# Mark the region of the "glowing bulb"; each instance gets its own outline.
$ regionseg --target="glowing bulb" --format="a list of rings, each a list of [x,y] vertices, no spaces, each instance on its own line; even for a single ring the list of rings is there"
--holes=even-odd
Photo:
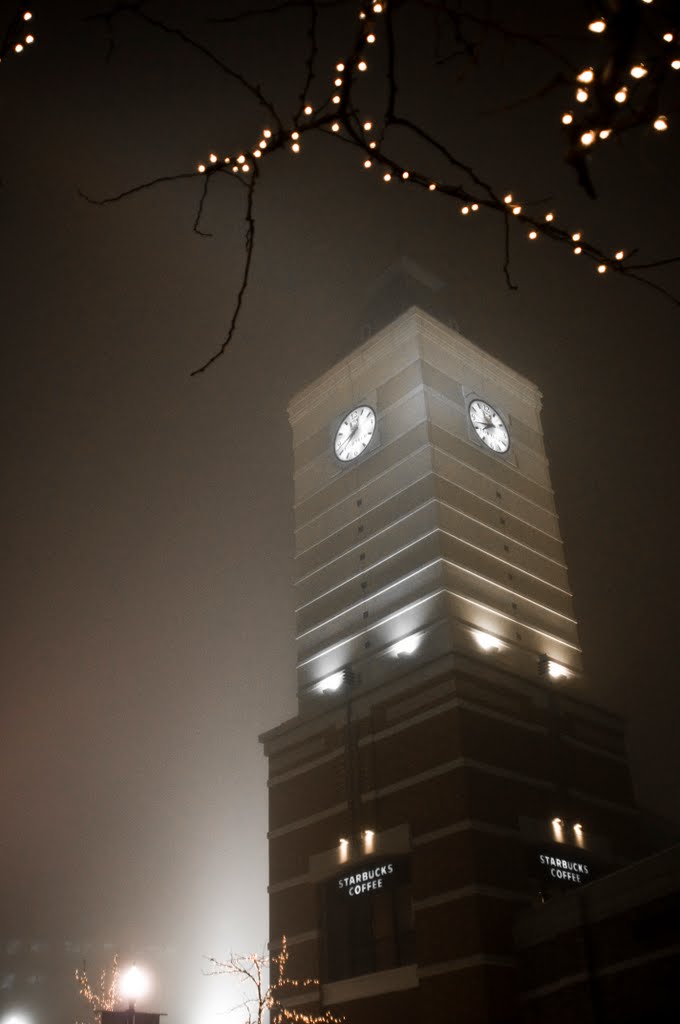
[[[573,115],[569,112],[567,112],[562,115],[562,123],[566,125],[573,123]]]
[[[32,16],[32,14],[30,11],[26,11],[23,15],[23,20],[27,21],[31,20]]]
[[[363,125],[363,129],[366,131],[370,131],[372,128],[372,122],[368,121],[365,121]]]
[[[199,164],[197,168],[198,172],[200,173],[204,173],[207,167],[203,164]]]
[[[576,98],[578,102],[583,103],[587,101],[589,96],[588,91],[582,88],[579,88],[576,93]]]
[[[623,260],[625,254],[623,250],[620,250],[615,253],[615,256],[616,260]]]
[[[563,840],[563,829],[564,825],[563,820],[557,817],[553,818],[551,822],[553,834],[556,840],[561,841]]]
[[[582,246],[575,246],[573,250],[574,254],[579,255],[577,254],[581,254],[582,250]]]
[[[581,238],[581,233],[580,232],[576,232],[571,235],[573,242],[578,242]]]
[[[597,268],[598,272],[598,273],[603,274],[606,272],[607,268],[605,264],[599,264]]]
[[[666,116],[660,115],[656,119],[653,123],[653,127],[658,131],[665,131],[668,127]]]
[[[121,976],[120,987],[122,995],[133,1003],[147,992],[150,986],[150,980],[147,972],[138,967],[136,964],[132,964]]]
[[[504,201],[507,205],[508,204],[512,203],[513,199],[512,194],[508,194],[504,197]]]
[[[470,211],[468,206],[464,206],[461,210],[461,214],[463,215],[467,215]]]
[[[362,60],[358,62],[357,66],[358,70],[362,72],[366,71],[368,66],[366,61]]]
[[[535,240],[537,237],[537,233],[535,230],[531,230],[533,231],[530,231],[528,236],[530,240]]]
[[[589,30],[594,33],[599,34],[605,31],[606,27],[606,21],[602,18],[597,18],[588,25]]]
[[[338,122],[334,122],[331,126],[331,130],[334,132],[338,132],[340,129],[340,125]]]
[[[517,216],[521,213],[522,207],[519,205],[517,205],[513,207],[512,211],[513,215]]]
[[[271,138],[272,134],[271,130],[268,129],[264,129],[263,134],[264,138],[267,139]]]
[[[604,139],[608,138],[611,133],[611,129],[604,129],[599,131],[599,138]]]
[[[313,110],[313,109],[310,105],[306,105],[304,109],[304,114],[308,116],[312,114]]]
[[[631,76],[636,79],[640,79],[646,76],[648,72],[646,68],[642,65],[636,65],[631,68],[630,72]]]
[[[262,154],[260,149],[256,149],[255,151],[254,149],[253,156],[256,158],[260,158]]]
[[[627,98],[627,87],[623,87],[616,92],[614,97],[615,101],[621,104],[625,102]]]
[[[15,52],[19,53],[23,51],[23,45],[19,43],[17,43],[14,48]]]
[[[213,153],[211,153],[209,159],[211,163],[216,163],[218,159],[217,155]]]
[[[594,132],[589,130],[581,135],[580,140],[583,146],[588,146],[592,145],[596,137]]]
[[[409,172],[406,170],[402,172],[402,179],[407,180],[409,177]]]
[[[679,70],[680,68],[680,60],[676,59],[671,62],[671,67],[675,70]]]
[[[376,38],[375,34],[371,33],[367,35],[366,40],[369,44],[371,44],[375,43]]]
[[[26,44],[31,44],[35,41],[33,35],[27,35],[25,39]]]
[[[545,215],[545,220],[548,222],[552,222],[554,219],[554,215],[551,211]]]
[[[250,170],[250,166],[246,163],[242,165],[242,170],[246,173]]]
[[[242,164],[245,162],[245,156],[241,153],[237,158],[237,163]]]
[[[581,823],[574,823],[573,828],[574,833],[579,833],[583,831],[583,827]]]
[[[267,147],[268,143],[266,139],[262,139],[258,144],[260,149],[264,149]]]
[[[414,633],[400,640],[389,648],[389,652],[392,656],[397,657],[412,655],[418,648],[422,641],[422,634],[418,633]]]
[[[337,78],[334,80],[334,84],[337,88],[338,87],[342,86],[343,80],[342,78]]]
[[[291,139],[295,140],[296,142],[299,138],[299,132],[295,131],[291,134]]]
[[[471,206],[471,210],[476,212],[479,208],[479,206],[477,203],[473,203]]]
[[[663,35],[663,40],[668,43],[672,42],[674,37],[672,33],[668,32]]]
[[[553,818],[551,823],[554,828],[559,828],[560,830],[563,826],[563,820],[557,817]]]
[[[225,164],[229,164],[231,162],[230,157],[229,158],[228,156],[224,158],[224,162]]]
[[[332,97],[332,102],[337,105],[341,102],[341,97],[337,94]]]
[[[319,682],[315,688],[321,693],[335,692],[342,686],[345,678],[344,670],[341,670],[326,677]]]
[[[336,65],[336,69],[338,72],[342,72],[346,69],[344,63],[339,63],[337,64]]]
[[[291,147],[293,153],[300,153],[300,146],[298,142],[294,142]],[[245,166],[244,169],[245,171]]]
[[[372,165],[372,161],[368,159],[366,159],[363,164],[364,168],[369,169]]]
[[[594,72],[592,68],[587,68],[582,71],[576,76],[578,81],[584,84],[590,84],[594,79]]]
[[[376,13],[382,13],[383,9],[383,7],[382,3],[378,2],[379,3],[374,3],[373,7],[373,11]]]
[[[369,144],[369,148],[371,149],[375,149],[377,148],[377,144],[375,141],[371,141]]]
[[[436,190],[436,186],[437,187],[435,183],[430,183],[428,187],[429,190],[432,191]]]
[[[383,176],[383,181],[388,182],[391,180],[392,176],[389,172],[386,172]]]
[[[483,631],[477,630],[473,630],[472,634],[476,643],[485,653],[494,652],[500,652],[502,645],[493,635]]]

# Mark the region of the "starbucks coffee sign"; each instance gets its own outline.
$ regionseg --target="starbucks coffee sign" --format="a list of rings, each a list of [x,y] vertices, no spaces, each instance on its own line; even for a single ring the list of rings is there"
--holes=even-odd
[[[388,887],[395,874],[395,864],[391,861],[374,863],[352,873],[340,876],[336,881],[337,890],[351,897],[359,896]]]
[[[578,885],[588,883],[591,879],[591,868],[584,860],[574,858],[570,851],[566,852],[555,850],[549,852],[539,852],[538,857],[541,873],[552,881],[568,885]]]

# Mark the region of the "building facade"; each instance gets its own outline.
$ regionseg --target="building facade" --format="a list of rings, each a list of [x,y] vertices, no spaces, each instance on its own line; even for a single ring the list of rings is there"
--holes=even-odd
[[[579,887],[638,854],[637,823],[620,719],[587,701],[577,630],[540,421],[541,397],[536,386],[419,308],[411,308],[291,400],[289,411],[294,447],[298,680],[298,714],[262,736],[269,767],[270,942],[274,949],[286,934],[292,975],[320,979],[299,1009],[326,1007],[354,1022],[407,1021],[507,1022],[520,1019],[522,976],[513,933],[519,913],[565,888]]]

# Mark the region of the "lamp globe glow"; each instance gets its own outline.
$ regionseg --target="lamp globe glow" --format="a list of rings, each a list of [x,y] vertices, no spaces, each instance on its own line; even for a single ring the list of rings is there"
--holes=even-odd
[[[150,990],[150,978],[147,971],[134,963],[122,973],[120,981],[120,991],[122,996],[132,1004],[145,995]]]

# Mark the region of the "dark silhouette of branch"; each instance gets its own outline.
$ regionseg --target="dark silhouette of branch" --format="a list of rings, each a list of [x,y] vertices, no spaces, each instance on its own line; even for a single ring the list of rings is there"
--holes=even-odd
[[[245,247],[245,259],[240,286],[226,335],[222,343],[215,353],[202,364],[191,372],[191,376],[196,376],[204,372],[218,359],[223,355],[235,333],[243,301],[248,284],[253,254],[255,235],[254,204],[254,195],[258,176],[257,167],[254,167],[248,186],[247,201],[245,218],[246,224]]]
[[[236,332],[249,281],[255,241],[254,192],[265,166],[273,167],[275,154],[299,154],[306,138],[314,134],[351,147],[358,154],[357,167],[380,178],[387,188],[415,188],[435,194],[432,202],[454,202],[460,215],[472,217],[484,211],[503,218],[503,274],[508,287],[516,290],[511,271],[511,246],[521,230],[529,243],[543,239],[571,250],[602,274],[609,271],[645,285],[679,306],[680,299],[641,272],[680,262],[680,256],[632,264],[631,253],[612,252],[557,222],[555,212],[545,209],[545,200],[526,203],[500,190],[491,179],[428,129],[427,111],[413,111],[412,95],[400,77],[402,48],[408,46],[414,23],[402,24],[402,12],[434,18],[436,25],[445,24],[452,34],[457,51],[443,60],[437,53],[434,63],[444,65],[455,56],[462,63],[458,77],[475,72],[493,39],[543,54],[545,59],[536,70],[542,79],[527,96],[506,100],[494,110],[506,112],[524,103],[558,103],[555,116],[563,121],[566,162],[573,167],[581,187],[591,199],[596,195],[591,173],[591,154],[610,136],[654,126],[660,133],[666,128],[661,99],[680,82],[667,43],[680,37],[671,16],[634,0],[602,3],[606,14],[606,33],[597,22],[584,23],[581,35],[550,36],[494,16],[492,0],[482,10],[449,0],[283,0],[265,7],[250,7],[209,21],[233,31],[240,22],[302,12],[308,15],[300,30],[302,82],[295,111],[284,114],[267,93],[218,56],[216,40],[209,46],[145,10],[143,0],[116,4],[95,17],[111,26],[123,14],[179,41],[218,68],[269,114],[271,126],[254,146],[238,155],[211,156],[196,172],[162,176],[103,199],[84,198],[99,205],[116,202],[162,183],[205,175],[192,230],[207,235],[200,227],[212,177],[227,173],[247,189],[243,270],[235,302],[222,345],[192,375],[201,374],[223,354]],[[329,82],[319,78],[319,68],[327,66],[328,54],[320,52],[322,14],[331,9],[344,12],[351,38],[343,53],[333,54]],[[377,69],[385,89],[368,113],[363,83]],[[442,165],[452,173],[452,180],[430,169]],[[404,96],[409,103],[409,117],[400,111]],[[546,61],[557,69],[546,81]],[[409,158],[401,157],[405,141]],[[315,103],[312,92],[322,94]]]

